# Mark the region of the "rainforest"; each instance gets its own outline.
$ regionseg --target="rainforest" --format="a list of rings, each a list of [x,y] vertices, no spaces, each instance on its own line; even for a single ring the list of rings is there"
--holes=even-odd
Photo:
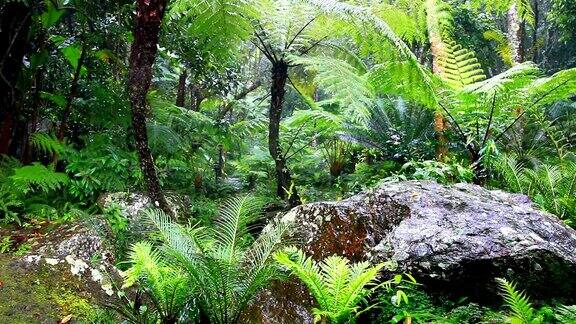
[[[0,323],[268,323],[272,324],[417,323],[576,323],[576,0],[0,0]]]

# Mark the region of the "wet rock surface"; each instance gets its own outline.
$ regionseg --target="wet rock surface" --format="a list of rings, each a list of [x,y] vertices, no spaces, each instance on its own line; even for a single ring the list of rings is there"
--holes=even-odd
[[[292,240],[308,253],[318,260],[333,254],[343,255],[355,261],[368,260],[375,262],[391,261],[398,264],[397,272],[410,272],[432,292],[452,293],[469,296],[474,299],[488,301],[495,296],[494,277],[506,277],[517,281],[535,297],[560,296],[576,296],[576,231],[567,226],[554,216],[538,209],[526,196],[485,189],[471,184],[459,184],[447,186],[431,182],[407,181],[386,183],[375,189],[338,202],[318,202],[297,207],[282,216],[282,221],[292,223],[294,227]],[[282,290],[277,290],[272,294],[281,295]]]
[[[31,270],[41,269],[53,272],[54,276],[69,279],[75,279],[85,287],[83,288],[95,297],[104,299],[114,295],[113,281],[119,280],[120,272],[114,265],[114,257],[111,248],[104,239],[107,229],[105,223],[97,217],[91,219],[62,224],[52,230],[48,234],[29,239],[30,250],[24,255],[13,262],[14,266],[18,266]]]
[[[129,220],[138,220],[140,212],[153,207],[149,197],[145,193],[129,192],[115,192],[113,193],[106,193],[100,196],[98,200],[98,204],[103,210],[114,208],[118,209]],[[171,194],[167,194],[166,197],[169,204],[177,215],[183,217],[189,213],[188,206],[190,206],[190,198],[186,196]]]
[[[54,323],[71,319],[81,321],[94,315],[98,307],[117,302],[117,290],[121,282],[121,273],[114,265],[112,249],[104,238],[108,229],[98,215],[90,218],[62,224],[51,224],[45,230],[41,230],[26,239],[26,252],[22,254],[0,254],[0,323]]]

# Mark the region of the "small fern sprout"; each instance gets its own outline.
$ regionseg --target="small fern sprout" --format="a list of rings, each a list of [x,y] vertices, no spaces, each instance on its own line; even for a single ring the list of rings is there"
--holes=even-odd
[[[541,315],[536,315],[533,307],[526,293],[522,291],[518,291],[515,283],[502,278],[497,278],[496,280],[499,286],[500,293],[504,300],[506,307],[509,308],[509,322],[513,324],[539,324],[543,322],[543,319]]]

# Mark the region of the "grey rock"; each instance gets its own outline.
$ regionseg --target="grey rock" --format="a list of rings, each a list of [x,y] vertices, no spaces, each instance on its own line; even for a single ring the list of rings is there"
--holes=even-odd
[[[111,296],[115,294],[112,281],[120,281],[121,273],[114,265],[114,257],[111,248],[105,239],[106,224],[96,215],[91,219],[62,224],[52,230],[47,234],[29,240],[31,247],[29,251],[13,264],[16,266],[21,266],[31,270],[35,268],[44,268],[54,273],[54,277],[59,277],[63,280],[76,279],[92,294],[101,297]]]
[[[525,196],[487,189],[471,184],[442,185],[432,182],[406,181],[386,183],[375,189],[338,202],[319,202],[296,207],[281,217],[282,222],[293,223],[293,233],[290,239],[315,258],[319,260],[333,254],[345,256],[354,261],[367,260],[375,263],[391,260],[398,265],[398,272],[410,272],[431,290],[467,295],[480,301],[494,299],[494,277],[508,277],[517,281],[535,297],[558,296],[576,296],[576,231],[566,225],[555,216],[540,210]]]
[[[140,215],[138,214],[142,211],[153,207],[150,198],[145,193],[131,192],[116,192],[112,193],[106,193],[101,195],[98,200],[98,205],[103,209],[114,208],[118,208],[121,213],[131,221],[139,220]],[[186,196],[171,194],[167,194],[166,198],[169,204],[175,213],[181,217],[189,213],[188,207],[190,204],[190,198]]]

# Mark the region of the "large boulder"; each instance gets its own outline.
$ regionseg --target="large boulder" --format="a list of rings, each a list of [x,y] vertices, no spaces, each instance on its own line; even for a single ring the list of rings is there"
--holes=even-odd
[[[61,224],[46,233],[30,238],[27,242],[30,247],[29,251],[12,264],[35,271],[40,270],[53,272],[53,277],[60,277],[66,280],[73,278],[84,285],[82,289],[87,291],[96,298],[106,299],[115,294],[114,281],[118,284],[121,273],[114,265],[113,247],[109,244],[105,238],[110,230],[106,224],[98,215],[89,220],[82,220]]]
[[[0,323],[63,323],[71,320],[88,321],[98,312],[98,308],[108,304],[119,302],[117,293],[121,283],[121,273],[114,265],[113,248],[105,237],[109,229],[100,216],[94,216],[89,219],[79,220],[61,224],[41,222],[31,231],[26,228],[11,232],[4,231],[9,237],[22,239],[22,245],[14,255],[0,253]]]
[[[319,202],[296,207],[281,217],[282,221],[292,223],[294,227],[292,240],[308,253],[318,260],[333,254],[343,255],[354,261],[367,260],[374,262],[391,261],[398,264],[397,272],[410,272],[431,290],[467,295],[478,300],[494,299],[494,277],[506,277],[519,281],[534,297],[555,295],[575,296],[576,288],[576,231],[566,225],[554,216],[536,208],[526,196],[485,189],[471,184],[459,184],[448,186],[430,182],[407,181],[386,183],[375,189],[338,202]],[[272,313],[271,309],[262,312]]]

